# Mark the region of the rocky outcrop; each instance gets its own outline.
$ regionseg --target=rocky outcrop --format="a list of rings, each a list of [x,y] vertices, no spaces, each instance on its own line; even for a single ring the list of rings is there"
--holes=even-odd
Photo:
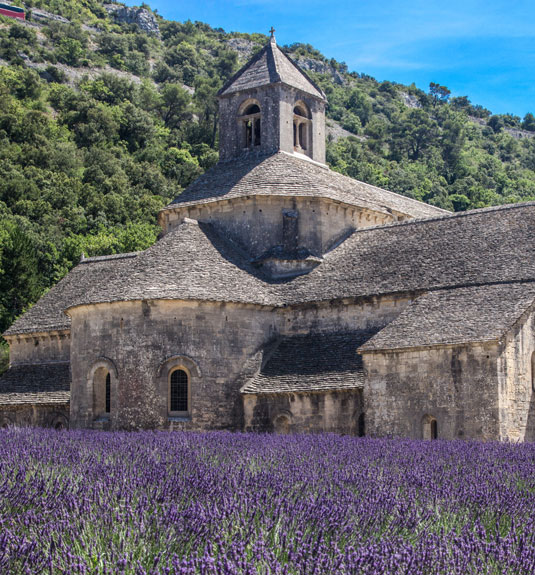
[[[338,70],[326,62],[311,58],[299,57],[294,60],[303,70],[323,74],[329,74],[337,85],[346,85],[347,81]]]
[[[251,57],[256,46],[256,45],[253,41],[243,38],[231,38],[225,42],[229,48],[237,52],[240,60],[249,60]]]
[[[41,9],[32,8],[30,14],[30,19],[36,21],[40,21],[44,22],[49,21],[55,21],[63,23],[69,23],[69,20],[59,15],[51,13]]]
[[[409,94],[406,92],[400,92],[400,95],[404,104],[408,107],[413,109],[417,109],[422,107],[420,102],[416,96]]]
[[[129,24],[136,24],[142,31],[159,36],[160,32],[158,24],[153,14],[144,8],[133,7],[129,7],[119,4],[107,4],[104,7],[110,16],[113,16],[117,21]]]

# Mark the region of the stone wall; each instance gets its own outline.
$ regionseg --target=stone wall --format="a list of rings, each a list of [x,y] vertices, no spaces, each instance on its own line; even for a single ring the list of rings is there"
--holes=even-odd
[[[25,405],[7,406],[0,406],[0,427],[15,426],[49,427],[61,429],[69,427],[69,405],[41,405],[23,404]]]
[[[71,391],[71,426],[122,429],[156,428],[165,429],[241,429],[243,424],[243,409],[239,390],[243,382],[240,378],[247,362],[276,331],[277,316],[267,308],[219,304],[176,301],[135,301],[79,307],[71,310],[72,321],[71,330],[73,343],[71,353],[72,386]],[[172,367],[182,367],[190,377],[191,411],[189,417],[177,418],[168,416],[168,376]],[[111,412],[108,421],[93,410],[93,377],[101,367],[108,369],[111,375]]]
[[[535,384],[534,374],[535,350],[535,315],[531,312],[525,315],[508,334],[504,342],[498,361],[500,412],[500,439],[514,441],[535,441],[535,396],[533,392]]]
[[[294,393],[275,395],[244,395],[244,418],[246,431],[288,433],[307,433],[330,432],[345,434],[357,435],[359,431],[359,419],[363,410],[362,391],[356,390],[351,392],[347,391],[316,393]]]
[[[220,124],[220,159],[224,161],[249,153],[256,153],[263,154],[275,152],[279,150],[294,153],[294,138],[293,134],[294,106],[299,101],[305,103],[312,115],[309,133],[310,148],[306,152],[313,160],[325,165],[325,103],[298,90],[281,84],[248,89],[219,98]],[[249,150],[244,149],[242,129],[238,119],[249,103],[257,103],[261,111],[261,141],[260,145]]]
[[[259,366],[251,361],[263,346],[277,335],[327,331],[369,329],[371,325],[382,326],[399,314],[409,299],[372,298],[357,305],[353,303],[316,305],[296,310],[274,310],[252,306],[176,301],[139,301],[76,307],[70,310],[72,339],[71,360],[72,381],[71,394],[71,426],[110,429],[160,428],[165,429],[244,429],[243,408],[240,388]],[[191,400],[190,418],[168,417],[168,375],[173,367],[184,367],[190,378]],[[111,374],[111,412],[108,418],[95,411],[94,385],[104,368]],[[330,401],[339,401],[341,407],[333,407],[333,414],[345,410],[347,392],[327,397],[312,395],[307,399],[294,400],[304,404],[300,412],[314,415],[318,400],[330,414]],[[349,424],[335,423],[334,418],[320,425],[326,429],[339,424],[345,430]],[[302,429],[312,429],[312,423],[303,415]]]
[[[437,420],[439,438],[449,439],[474,438],[485,440],[498,439],[500,426],[497,364],[499,349],[497,344],[460,347],[441,347],[383,353],[377,352],[363,354],[365,370],[367,377],[364,391],[366,420],[369,433],[378,436],[397,436],[415,438],[423,438],[423,419],[429,415]]]
[[[275,87],[264,88],[260,87],[236,93],[219,99],[219,106],[220,126],[219,124],[220,143],[219,148],[220,160],[228,160],[248,153],[259,154],[275,153],[279,148],[279,126],[280,122],[279,95],[279,89]],[[261,112],[261,144],[248,151],[244,149],[242,138],[242,128],[238,119],[243,108],[250,100],[252,104],[258,102]]]
[[[283,245],[283,210],[296,210],[298,214],[298,246],[307,248],[316,255],[322,255],[354,230],[389,223],[393,220],[392,216],[318,198],[291,198],[279,196],[257,196],[190,207],[179,207],[165,213],[166,220],[161,222],[165,232],[175,229],[186,217],[211,224],[243,249],[253,258],[259,257],[272,247],[278,245]]]
[[[7,337],[10,347],[10,364],[44,363],[58,361],[69,361],[70,357],[70,335],[68,331],[53,333],[55,332],[36,334],[25,334]]]

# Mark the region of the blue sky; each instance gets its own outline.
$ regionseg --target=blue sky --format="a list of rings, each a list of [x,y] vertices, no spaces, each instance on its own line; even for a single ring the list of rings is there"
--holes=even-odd
[[[332,2],[320,0],[145,0],[166,19],[202,21],[229,31],[266,33],[274,25],[278,44],[310,43],[325,55],[347,63],[349,70],[369,74],[379,80],[388,80],[408,84],[413,82],[420,88],[427,90],[430,81],[449,86],[454,96],[467,95],[474,104],[481,104],[495,113],[513,113],[523,117],[527,111],[535,113],[535,0],[398,0],[340,0]],[[129,5],[140,4],[128,0]]]

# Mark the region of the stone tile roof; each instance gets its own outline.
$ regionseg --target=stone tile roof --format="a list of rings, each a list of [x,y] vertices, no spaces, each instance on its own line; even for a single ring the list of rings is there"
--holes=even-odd
[[[79,265],[8,330],[7,334],[36,332],[69,327],[69,320],[62,310],[79,304],[144,299],[183,299],[247,303],[278,307],[347,298],[355,298],[397,293],[421,293],[426,291],[486,284],[535,282],[535,203],[527,203],[359,230],[323,258],[323,262],[309,273],[290,280],[269,280],[249,262],[246,256],[216,233],[210,225],[187,220],[146,251],[121,258],[86,260]]]
[[[434,345],[462,344],[470,342],[483,342],[499,340],[512,325],[528,310],[535,300],[535,283],[527,284],[499,284],[430,292],[418,298],[393,321],[363,345],[359,351],[377,351],[381,350],[415,348]]]
[[[130,257],[136,254],[121,254],[112,256],[105,256],[94,258],[87,258],[70,272],[48,292],[27,312],[13,323],[4,334],[8,336],[18,334],[64,330],[70,329],[70,319],[65,315],[64,310],[85,293],[88,288],[111,262],[115,268],[124,268]]]
[[[68,404],[70,399],[70,365],[67,361],[60,363],[36,364],[21,364],[11,366],[0,378],[0,405],[49,404]]]
[[[168,206],[164,210],[180,206],[188,206],[251,196],[272,196],[324,198],[384,213],[396,212],[412,217],[418,218],[449,214],[449,212],[386,190],[381,189],[340,174],[309,160],[296,157],[283,151],[267,156],[261,157],[247,156],[224,162],[220,162],[195,181]]]
[[[72,299],[70,306],[104,302],[152,299],[188,299],[274,305],[277,301],[271,293],[270,285],[259,277],[259,272],[254,269],[248,258],[214,231],[210,224],[199,223],[194,220],[186,219],[177,229],[169,233],[145,251],[127,260],[126,265],[118,265],[121,260],[107,261],[106,265],[96,268],[91,263],[92,277],[86,284],[84,292]]]
[[[323,262],[307,275],[295,278],[291,283],[291,291],[285,299],[289,303],[404,292],[425,291],[451,287],[510,282],[535,281],[535,202],[470,211],[441,217],[358,230],[337,248],[324,256]]]
[[[275,349],[271,349],[267,359],[259,372],[242,387],[241,392],[255,394],[322,391],[363,388],[364,380],[362,359],[355,350],[374,334],[370,330],[344,333],[300,335],[282,338]]]
[[[218,93],[219,97],[249,89],[276,83],[282,83],[296,88],[319,99],[325,100],[325,93],[300,69],[296,63],[281,50],[274,41],[271,41],[261,50],[224,85]]]

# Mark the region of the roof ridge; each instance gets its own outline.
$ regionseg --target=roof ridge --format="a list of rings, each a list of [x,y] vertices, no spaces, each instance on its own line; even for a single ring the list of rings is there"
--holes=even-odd
[[[326,96],[322,89],[318,86],[294,60],[276,44],[275,45],[278,49],[297,70],[298,72],[302,74],[307,81],[311,83],[314,88],[322,95],[325,100],[327,100]]]
[[[269,43],[260,50],[229,79],[220,89],[215,96],[222,96],[227,89],[253,64],[257,62],[268,49]]]
[[[107,261],[121,259],[132,258],[136,257],[144,251],[142,250],[134,252],[128,252],[115,254],[111,254],[99,256],[86,257],[79,262],[79,264],[85,264],[97,262]]]
[[[501,211],[506,211],[535,206],[535,201],[521,202],[511,204],[507,204],[476,209],[459,212],[451,212],[441,215],[418,218],[412,218],[407,220],[394,222],[363,228],[356,229],[354,233],[366,232],[380,229],[391,228],[403,226],[416,225],[451,219],[456,219]]]

